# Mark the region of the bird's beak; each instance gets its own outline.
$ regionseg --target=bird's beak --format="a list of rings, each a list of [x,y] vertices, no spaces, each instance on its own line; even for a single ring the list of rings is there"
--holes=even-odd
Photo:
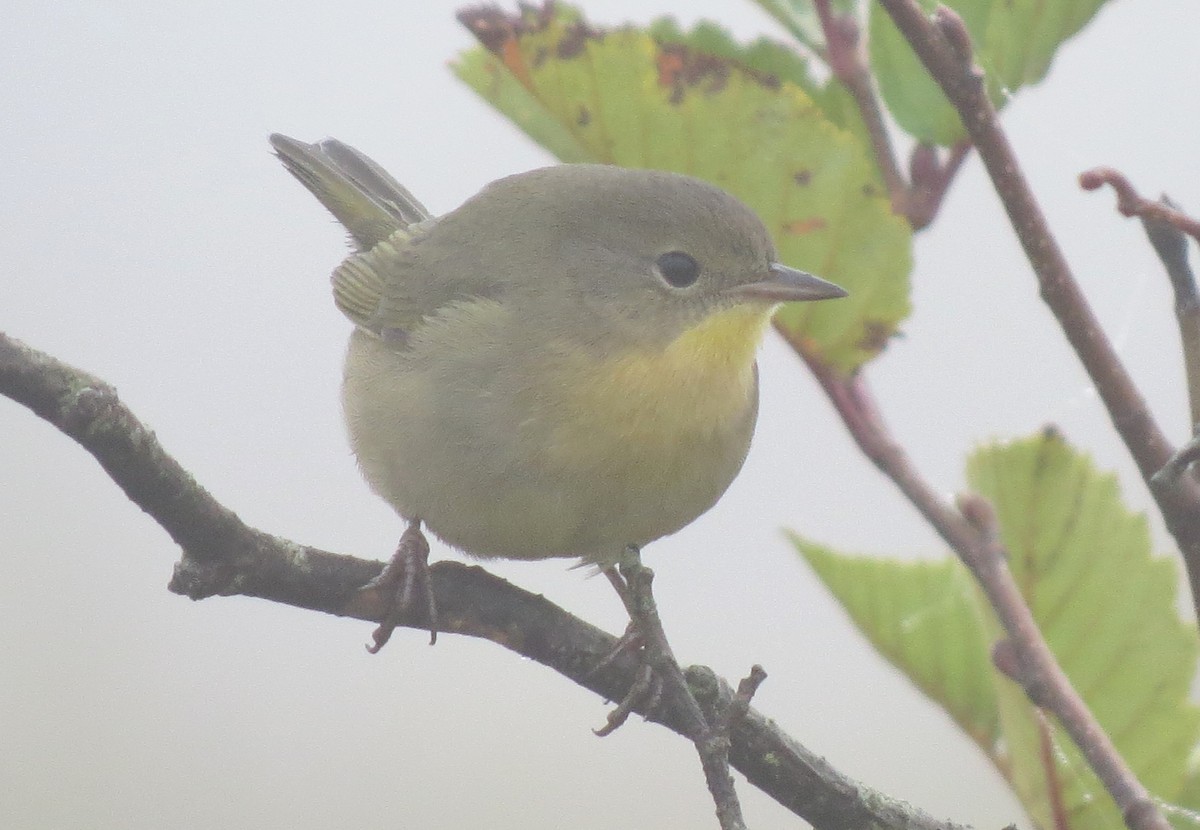
[[[774,303],[842,298],[849,293],[839,286],[805,272],[776,263],[772,263],[769,268],[769,276],[765,279],[739,286],[731,290],[730,294],[740,300]]]

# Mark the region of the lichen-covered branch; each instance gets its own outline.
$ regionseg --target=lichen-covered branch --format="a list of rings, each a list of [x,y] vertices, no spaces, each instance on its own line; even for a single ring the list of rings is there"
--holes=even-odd
[[[322,551],[251,528],[218,502],[177,463],[121,401],[111,385],[0,333],[0,394],[32,410],[89,451],[127,495],[165,529],[183,550],[168,588],[195,600],[216,595],[246,595],[331,614],[379,622],[386,611],[380,592],[358,590],[381,570],[382,563]],[[541,597],[525,591],[477,567],[440,561],[430,568],[442,631],[487,639],[550,668],[609,701],[623,698],[640,668],[635,657],[626,653],[604,662],[618,640]],[[780,804],[822,830],[870,827],[915,830],[959,830],[963,827],[931,816],[851,780],[779,730],[774,723],[749,707],[730,724],[729,763]],[[704,711],[742,711],[734,691],[708,668],[696,665],[685,670],[689,687]],[[656,709],[648,718],[686,736],[688,720],[669,705]],[[428,622],[415,613],[398,621],[404,626],[424,630]]]

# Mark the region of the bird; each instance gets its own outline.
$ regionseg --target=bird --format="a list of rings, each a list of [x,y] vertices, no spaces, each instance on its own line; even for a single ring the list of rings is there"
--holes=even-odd
[[[435,217],[378,163],[334,138],[311,144],[274,133],[269,141],[285,167],[346,228],[353,251],[331,274],[334,302],[353,325],[345,360],[341,401],[350,443],[366,483],[408,523],[386,575],[404,605],[425,592],[432,640],[436,640],[436,611],[426,573],[429,546],[422,528],[471,557],[534,560],[562,557],[610,570],[623,554],[680,530],[712,507],[735,479],[747,455],[758,414],[757,349],[778,304],[845,297],[841,287],[781,263],[767,227],[745,203],[712,184],[678,173],[598,164],[559,164],[499,178],[451,212]]]

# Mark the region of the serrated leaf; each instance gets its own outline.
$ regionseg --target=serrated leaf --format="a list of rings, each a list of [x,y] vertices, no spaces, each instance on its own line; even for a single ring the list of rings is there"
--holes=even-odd
[[[785,58],[777,44],[738,47],[717,27],[703,26],[688,34],[661,22],[662,41],[634,27],[602,31],[590,26],[571,8],[556,4],[509,17],[493,9],[464,13],[463,19],[486,47],[467,53],[455,67],[459,76],[530,135],[564,160],[586,160],[676,171],[706,179],[734,193],[755,209],[774,235],[782,261],[842,284],[852,296],[836,303],[798,304],[782,310],[778,321],[817,358],[848,374],[881,350],[907,313],[911,234],[907,222],[893,214],[866,151],[854,134],[832,123],[802,87],[807,73],[802,60]],[[726,54],[710,54],[693,47],[692,38]]]
[[[870,147],[870,139],[854,99],[842,84],[831,79],[822,84],[812,77],[807,59],[785,45],[765,37],[746,45],[738,43],[727,30],[707,21],[698,22],[691,31],[681,30],[673,18],[662,18],[652,23],[646,32],[660,44],[679,44],[701,53],[722,57],[733,63],[740,64],[770,77],[794,84],[805,92],[819,107],[823,115],[836,125],[853,133],[862,147]],[[876,181],[882,193],[883,187],[882,178],[876,174]],[[839,0],[839,3],[854,4],[856,0]]]
[[[999,110],[1022,87],[1042,81],[1059,46],[1083,27],[1106,0],[947,0],[946,4],[961,16],[974,44],[974,61],[984,70],[989,97]],[[871,64],[885,102],[899,125],[919,140],[948,146],[966,137],[956,113],[880,5],[872,4],[869,19],[869,48]],[[937,0],[918,0],[927,12],[940,4]]]
[[[999,725],[991,674],[991,664],[971,577],[956,560],[946,559],[935,562],[905,562],[875,557],[844,555],[793,534],[793,543],[875,648],[943,708],[968,735],[987,752],[994,752]]]
[[[1127,511],[1120,499],[1115,476],[1097,472],[1089,458],[1068,446],[1060,436],[1049,431],[1037,437],[977,451],[968,462],[969,484],[994,504],[1011,571],[1062,667],[1138,778],[1158,797],[1170,801],[1179,797],[1187,774],[1188,758],[1200,736],[1200,710],[1187,699],[1196,664],[1197,633],[1181,621],[1176,610],[1177,578],[1175,562],[1151,556],[1146,517]],[[1078,827],[1124,827],[1120,815],[1078,753],[1056,723],[1043,723],[1015,683],[998,677],[997,690],[1013,785],[1036,821],[1050,827],[1056,803]],[[1046,756],[1055,758],[1055,775],[1046,775]]]
[[[794,84],[812,96],[820,88],[809,71],[808,61],[801,55],[783,44],[764,37],[745,45],[736,41],[729,31],[709,21],[700,21],[689,31],[681,29],[673,18],[665,17],[652,22],[645,32],[660,45],[673,44],[687,47],[697,52],[725,59],[769,76]]]
[[[970,486],[993,502],[1012,573],[1058,661],[1136,775],[1158,799],[1194,808],[1198,790],[1191,756],[1200,737],[1200,709],[1188,700],[1198,650],[1197,632],[1178,617],[1176,565],[1170,560],[1152,557],[1145,518],[1122,505],[1114,476],[1097,472],[1089,458],[1068,446],[1056,433],[1048,432],[1026,440],[984,447],[968,460]],[[1004,636],[980,591],[965,588],[967,573],[958,562],[903,564],[846,556],[798,539],[798,548],[875,646],[956,719],[998,765],[1038,827],[1123,828],[1121,815],[1060,725],[1032,705],[1018,684],[993,669],[986,657],[993,643]],[[989,723],[996,732],[979,731]]]
[[[493,106],[513,122],[521,125],[523,130],[540,145],[563,162],[585,162],[594,160],[590,149],[581,144],[569,128],[555,117],[537,97],[519,83],[484,50],[474,50],[462,54],[454,67],[456,73],[483,94]]]

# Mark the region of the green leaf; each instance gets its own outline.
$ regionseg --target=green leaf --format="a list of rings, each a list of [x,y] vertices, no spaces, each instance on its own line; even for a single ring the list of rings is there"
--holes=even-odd
[[[852,296],[836,303],[798,304],[782,309],[776,322],[810,355],[848,374],[881,350],[908,312],[911,231],[904,219],[894,215],[868,155],[857,136],[830,120],[805,89],[816,89],[802,60],[769,41],[739,47],[719,28],[705,24],[686,34],[665,20],[654,27],[660,38],[631,27],[603,31],[590,26],[571,8],[557,4],[507,16],[495,10],[473,10],[460,16],[485,46],[465,54],[454,68],[460,77],[534,139],[566,161],[592,161],[683,172],[711,181],[747,201],[773,233],[782,260],[843,285]]]
[[[1187,778],[1175,803],[1180,807],[1193,813],[1200,812],[1200,771],[1197,767],[1197,751],[1194,750],[1190,759],[1190,767]],[[1182,828],[1194,828],[1195,821],[1183,821],[1176,824]]]
[[[563,162],[582,162],[595,161],[592,151],[531,92],[517,81],[508,70],[499,66],[487,50],[472,50],[461,55],[454,68],[459,77],[468,83],[510,120],[519,125],[536,142]]]
[[[731,62],[796,85],[811,97],[825,116],[836,125],[855,133],[863,147],[869,147],[870,141],[855,101],[842,84],[831,79],[822,84],[812,77],[807,59],[786,45],[764,37],[745,45],[738,43],[727,30],[707,21],[698,22],[691,31],[682,31],[673,19],[668,17],[652,22],[646,32],[660,44],[679,44],[698,52],[724,58]],[[856,5],[856,0],[839,0],[835,5]],[[810,0],[805,0],[804,6],[811,10]]]
[[[1121,502],[1115,477],[1097,472],[1088,456],[1071,449],[1060,436],[1049,430],[1035,438],[982,449],[968,461],[969,485],[993,502],[1012,573],[1061,666],[1143,784],[1160,799],[1177,800],[1185,781],[1189,757],[1200,735],[1200,710],[1187,700],[1197,657],[1197,635],[1177,614],[1177,565],[1169,559],[1152,557],[1146,517],[1128,511]],[[997,687],[1011,778],[1020,797],[1037,822],[1051,827],[1053,801],[1061,805],[1075,827],[1123,827],[1121,816],[1108,798],[1097,798],[1102,788],[1058,724],[1043,724],[1021,690],[1012,682],[998,677]],[[1046,753],[1057,760],[1055,776],[1046,775]]]
[[[793,534],[793,543],[875,648],[894,665],[901,669],[927,696],[939,703],[963,730],[986,752],[994,752],[999,725],[987,643],[971,578],[957,560],[947,559],[936,562],[907,562],[873,557],[844,555]]]
[[[984,70],[989,97],[999,109],[1022,87],[1042,81],[1060,44],[1078,32],[1097,12],[1104,0],[947,0],[945,4],[961,15],[975,48],[974,61]],[[901,127],[921,141],[950,146],[966,136],[959,119],[935,82],[928,75],[886,12],[877,4],[872,4],[869,18],[870,60],[884,99],[893,116]],[[918,0],[927,12],[939,5],[937,0]]]
[[[968,462],[969,485],[992,502],[1012,573],[1058,661],[1131,768],[1156,798],[1195,807],[1198,790],[1191,761],[1200,737],[1200,710],[1187,696],[1195,672],[1198,643],[1195,630],[1178,618],[1176,563],[1151,556],[1146,520],[1122,505],[1114,476],[1097,472],[1089,458],[1068,446],[1057,433],[1047,432],[1030,439],[982,448]],[[796,545],[873,644],[939,704],[975,739],[1006,777],[1038,827],[1059,826],[1058,815],[1071,827],[1122,829],[1122,817],[1059,724],[1032,705],[1019,685],[992,668],[987,656],[993,644],[1004,636],[987,604],[958,561],[907,564],[842,555],[797,538]]]
[[[812,96],[820,87],[811,75],[806,58],[785,45],[764,36],[747,45],[739,44],[727,30],[709,21],[700,21],[689,31],[681,30],[674,18],[666,17],[652,22],[645,32],[660,46],[670,44],[686,47],[696,52],[722,58],[729,62],[796,85]]]

